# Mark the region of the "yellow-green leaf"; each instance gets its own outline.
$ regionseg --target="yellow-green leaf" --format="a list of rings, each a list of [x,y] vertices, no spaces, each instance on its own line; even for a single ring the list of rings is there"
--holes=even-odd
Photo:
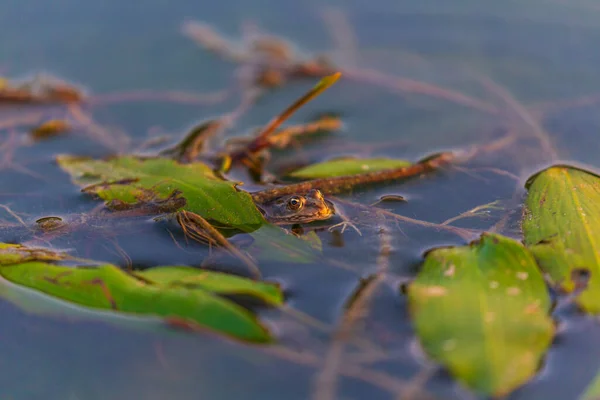
[[[526,184],[528,191],[522,225],[525,242],[536,258],[541,268],[548,273],[552,280],[567,292],[573,291],[577,283],[573,280],[576,271],[587,270],[590,277],[586,288],[577,299],[578,304],[587,311],[593,313],[600,313],[600,177],[594,174],[574,167],[561,165],[551,167],[531,177]]]
[[[325,178],[338,176],[358,174],[368,172],[372,172],[389,169],[404,167],[411,165],[411,161],[385,158],[373,158],[369,159],[351,158],[345,158],[341,159],[337,159],[314,164],[297,170],[289,174],[291,177],[305,179]]]
[[[506,394],[523,384],[535,374],[544,353],[550,345],[554,331],[553,322],[549,316],[550,298],[542,276],[531,253],[518,242],[498,235],[484,234],[479,240],[468,246],[436,249],[428,253],[420,272],[408,289],[409,303],[417,334],[426,353],[435,360],[445,366],[461,383],[481,394],[498,396]]]
[[[273,283],[254,281],[234,275],[218,272],[201,270],[194,268],[182,266],[162,266],[135,273],[134,275],[164,286],[174,287],[179,286],[191,289],[194,288],[200,288],[214,293],[232,295],[246,295],[255,297],[273,305],[278,305],[283,303],[283,295],[278,285]]]
[[[257,209],[248,193],[237,190],[234,182],[225,181],[217,177],[209,167],[202,163],[181,164],[173,160],[161,158],[142,159],[131,156],[125,156],[104,160],[67,156],[58,156],[58,164],[73,177],[74,182],[82,186],[86,192],[95,194],[108,202],[113,200],[133,204],[143,201],[155,202],[167,199],[178,190],[187,202],[183,208],[199,215],[221,227],[232,227],[250,232],[266,222]]]
[[[165,285],[137,278],[111,265],[104,265],[96,267],[69,267],[49,264],[44,262],[28,262],[0,267],[0,275],[9,281],[73,303],[97,309],[111,310],[119,313],[178,318],[247,341],[262,342],[271,341],[270,333],[251,312],[237,304],[197,285]],[[253,294],[263,291],[268,284],[251,289],[253,281],[241,282],[242,278],[238,278],[238,287],[242,287],[245,294]],[[281,294],[275,297],[272,290],[278,290],[272,284],[267,293],[260,298],[276,304],[281,302]],[[218,286],[214,281],[225,279],[219,277],[213,279],[213,286]],[[210,275],[210,272],[198,272]],[[188,275],[188,281],[193,279]]]
[[[316,262],[322,251],[322,244],[320,239],[316,233],[312,232],[299,238],[291,234],[285,234],[279,227],[268,224],[250,234],[254,240],[248,251],[256,258],[260,260],[271,261],[277,261],[289,263],[307,263]]]
[[[233,295],[237,294],[254,297],[267,304],[276,306],[283,303],[283,293],[276,283],[254,281],[244,278],[221,273],[180,266],[165,266],[130,274],[112,265],[95,265],[90,261],[80,260],[81,266],[67,266],[57,265],[49,262],[70,259],[68,255],[43,249],[29,248],[25,246],[0,243],[0,276],[13,283],[65,301],[90,308],[134,315],[175,318],[248,341],[265,342],[272,339],[268,329],[260,323],[254,314],[240,305],[220,295]],[[7,287],[5,282],[0,279],[0,296],[28,309],[43,310],[45,307],[32,307],[28,298]]]
[[[597,376],[591,384],[587,387],[585,392],[580,398],[580,400],[598,400],[600,397],[600,376]]]
[[[54,261],[63,260],[68,257],[65,253],[58,252],[46,249],[28,247],[18,244],[9,244],[0,242],[0,265],[4,265],[32,261]]]

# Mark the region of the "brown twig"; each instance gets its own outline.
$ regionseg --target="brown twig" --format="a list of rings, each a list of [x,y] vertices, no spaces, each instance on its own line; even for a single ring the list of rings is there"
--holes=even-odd
[[[221,132],[225,127],[224,119],[211,119],[196,126],[191,129],[180,142],[169,148],[163,150],[158,153],[161,156],[169,157],[181,163],[188,163],[194,161],[201,153],[204,149],[207,141]]]
[[[260,279],[261,275],[260,270],[254,261],[247,255],[238,249],[227,240],[222,234],[203,218],[199,215],[185,210],[180,210],[176,215],[177,220],[185,235],[199,242],[208,242],[219,246],[223,248],[246,264],[255,279]]]
[[[322,79],[317,85],[287,108],[281,113],[271,120],[257,136],[254,140],[249,143],[245,148],[239,151],[235,152],[231,155],[232,161],[239,161],[247,156],[255,154],[265,148],[269,146],[269,136],[273,134],[277,128],[295,112],[305,104],[326,90],[340,78],[341,74],[339,72]]]
[[[251,41],[250,46],[255,48],[245,49],[240,49],[231,42],[224,39],[205,24],[194,22],[189,22],[184,25],[184,31],[206,49],[233,61],[252,65],[254,83],[266,87],[279,86],[290,78],[307,78],[322,77],[338,71],[352,80],[377,86],[395,93],[408,94],[415,93],[441,99],[466,106],[490,114],[498,114],[497,108],[481,100],[455,90],[444,88],[428,83],[386,74],[373,70],[348,67],[334,67],[327,59],[316,57],[309,59],[299,59],[292,54],[286,42],[278,38],[271,37],[266,39],[260,38]],[[273,43],[277,43],[278,51],[265,52],[264,47],[268,45],[274,47]],[[198,28],[195,35],[190,28]],[[285,53],[285,57],[272,55]],[[254,51],[262,54],[253,54]]]
[[[128,136],[121,134],[117,134],[117,131],[109,130],[96,123],[92,118],[83,111],[79,104],[70,104],[68,107],[69,114],[73,119],[84,127],[89,133],[91,139],[111,150],[121,152],[129,145],[130,139]]]
[[[67,104],[72,103],[77,103],[83,101],[83,95],[75,88],[65,84],[48,84],[40,88],[36,89],[25,87],[8,87],[0,88],[0,104],[42,104],[63,103]]]
[[[319,189],[322,193],[327,194],[339,193],[353,188],[359,185],[363,185],[395,180],[410,178],[424,173],[438,169],[445,165],[453,162],[457,158],[454,153],[447,152],[435,155],[425,160],[406,167],[359,174],[328,178],[316,179],[252,193],[253,199],[259,203],[263,203],[271,199],[285,195],[301,193],[306,193],[312,189]]]
[[[314,134],[318,132],[332,132],[341,129],[342,123],[340,119],[336,117],[324,116],[314,121],[304,124],[293,125],[281,129],[272,134],[268,139],[270,147],[273,147],[278,149],[282,149],[288,146],[290,142],[299,136]]]

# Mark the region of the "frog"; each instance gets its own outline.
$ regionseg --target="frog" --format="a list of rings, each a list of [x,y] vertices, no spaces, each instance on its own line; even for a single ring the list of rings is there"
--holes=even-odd
[[[325,198],[322,192],[318,189],[312,189],[305,193],[300,193],[288,194],[266,199],[255,199],[255,204],[266,220],[274,224],[279,225],[304,224],[316,221],[327,220],[336,214],[334,204]]]
[[[330,229],[341,226],[343,231],[346,227],[351,227],[360,234],[360,232],[339,209],[337,213],[333,203],[324,197],[324,193],[329,195],[346,191],[358,186],[414,177],[426,172],[435,170],[455,160],[456,156],[453,152],[442,152],[423,159],[412,165],[378,171],[327,178],[315,179],[303,182],[281,186],[250,193],[255,204],[269,222],[279,225],[302,224],[329,219],[336,214],[344,220],[340,224],[333,225]]]

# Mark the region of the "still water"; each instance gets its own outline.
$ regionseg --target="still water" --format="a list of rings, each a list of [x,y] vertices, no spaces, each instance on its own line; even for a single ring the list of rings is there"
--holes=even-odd
[[[147,0],[143,1],[11,0],[0,3],[0,74],[14,79],[45,72],[73,81],[98,97],[142,90],[216,93],[232,84],[236,66],[199,48],[181,33],[182,22],[202,19],[230,38],[240,37],[240,28],[251,21],[265,31],[288,38],[305,54],[328,54],[338,65],[388,74],[449,89],[508,111],[502,116],[434,94],[344,79],[292,117],[300,123],[323,111],[341,114],[344,130],[307,146],[302,162],[347,155],[386,156],[416,160],[433,152],[493,141],[500,133],[514,128],[525,136],[537,128],[518,115],[519,107],[535,117],[549,133],[559,158],[598,167],[600,101],[600,6],[591,0],[449,1],[358,1],[224,0],[217,2]],[[400,284],[414,276],[423,252],[433,247],[466,243],[463,238],[447,232],[390,222],[373,224],[360,236],[350,230],[341,235],[319,230],[325,258],[339,263],[298,265],[277,261],[262,266],[264,278],[280,282],[286,290],[288,306],[313,318],[313,323],[300,323],[282,311],[264,310],[259,314],[274,330],[283,346],[271,349],[237,343],[208,334],[189,334],[171,331],[146,320],[128,320],[78,309],[68,311],[51,304],[57,311],[49,317],[27,312],[9,302],[0,302],[0,399],[17,399],[307,399],[316,394],[325,367],[319,356],[331,352],[331,332],[360,281],[376,272],[383,226],[390,236],[389,276],[373,296],[361,330],[345,350],[344,366],[336,376],[335,398],[360,399],[420,398],[426,390],[433,399],[474,398],[441,371],[434,370],[419,357]],[[130,142],[117,146],[104,145],[76,133],[34,145],[20,139],[21,131],[1,130],[0,201],[29,223],[47,215],[67,216],[90,210],[99,204],[81,194],[54,162],[55,155],[65,153],[101,157],[134,149],[153,136],[181,137],[192,125],[237,107],[239,96],[218,102],[186,104],[169,101],[129,101],[100,103],[93,108],[94,121],[112,131],[125,133]],[[477,174],[454,171],[396,185],[388,185],[341,196],[369,204],[385,194],[402,194],[410,201],[385,207],[412,218],[439,223],[479,205],[498,200],[517,211],[503,232],[518,237],[518,203],[523,191],[523,179],[548,163],[533,134],[517,153],[494,153],[474,167],[494,167],[514,174],[497,174],[482,168]],[[140,268],[169,264],[199,265],[208,254],[202,245],[179,250],[161,225],[145,220],[114,228],[109,238],[91,229],[58,239],[52,245],[80,256]],[[510,399],[570,399],[582,392],[600,366],[599,326],[574,312],[563,312],[556,341],[536,379],[511,395]],[[264,97],[239,119],[229,135],[243,135],[262,125],[315,83],[311,80],[297,81]],[[484,230],[496,224],[505,213],[492,211],[486,218],[463,219],[455,226]],[[0,241],[19,242],[29,239],[21,229],[1,229]],[[274,155],[273,166],[282,170],[294,165],[294,153]],[[35,305],[43,300],[14,287],[8,291]],[[378,356],[360,359],[366,341],[376,344]],[[0,107],[0,120],[24,110]],[[418,388],[413,394],[401,391],[411,382]],[[6,212],[1,219],[14,222]]]

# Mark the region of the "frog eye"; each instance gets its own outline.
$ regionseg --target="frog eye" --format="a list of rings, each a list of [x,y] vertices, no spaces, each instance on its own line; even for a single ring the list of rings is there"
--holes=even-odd
[[[293,197],[288,200],[288,208],[295,211],[300,209],[303,205],[303,204],[302,200],[298,197]]]

